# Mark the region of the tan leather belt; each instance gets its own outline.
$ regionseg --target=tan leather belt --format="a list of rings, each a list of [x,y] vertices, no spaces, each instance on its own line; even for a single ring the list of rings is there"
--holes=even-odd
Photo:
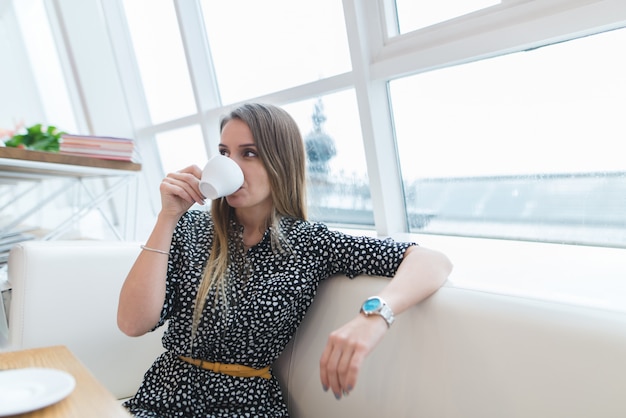
[[[261,369],[257,369],[248,366],[236,364],[227,364],[216,362],[211,362],[184,356],[179,356],[180,359],[195,366],[218,373],[239,377],[261,377],[267,379],[271,379],[270,366],[267,366]]]

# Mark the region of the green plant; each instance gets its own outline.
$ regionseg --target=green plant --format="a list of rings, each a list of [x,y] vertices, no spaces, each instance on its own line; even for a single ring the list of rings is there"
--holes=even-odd
[[[53,126],[48,126],[44,129],[41,123],[26,128],[26,133],[15,135],[4,143],[8,147],[14,147],[42,151],[59,152],[61,135],[66,134]]]

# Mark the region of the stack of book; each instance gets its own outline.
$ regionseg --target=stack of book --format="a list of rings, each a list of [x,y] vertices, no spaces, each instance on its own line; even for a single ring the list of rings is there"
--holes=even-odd
[[[61,136],[59,153],[63,154],[124,161],[135,162],[139,162],[136,148],[133,140],[124,138],[93,136],[65,134]]]

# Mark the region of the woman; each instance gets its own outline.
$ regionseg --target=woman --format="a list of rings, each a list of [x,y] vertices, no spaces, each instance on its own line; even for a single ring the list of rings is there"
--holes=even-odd
[[[303,142],[294,120],[281,108],[263,104],[246,104],[232,111],[221,123],[220,153],[233,159],[244,172],[244,184],[234,194],[212,201],[211,212],[189,210],[194,203],[204,204],[204,199],[199,190],[200,167],[192,166],[167,176],[160,185],[162,205],[155,227],[128,275],[121,291],[117,322],[122,331],[131,336],[141,335],[169,322],[163,341],[166,350],[149,369],[137,394],[125,406],[137,417],[157,417],[288,416],[279,385],[270,368],[292,336],[312,301],[320,281],[340,272],[351,277],[361,274],[395,276],[377,297],[365,305],[365,311],[331,334],[320,361],[320,376],[323,390],[331,389],[337,399],[354,389],[361,364],[384,335],[394,316],[433,294],[443,283],[451,270],[450,262],[442,254],[406,243],[351,236],[330,230],[322,224],[306,222],[305,157]]]

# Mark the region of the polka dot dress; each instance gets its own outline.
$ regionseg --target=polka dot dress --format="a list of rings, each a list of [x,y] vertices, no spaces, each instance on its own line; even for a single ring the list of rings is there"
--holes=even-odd
[[[202,369],[178,359],[182,355],[215,362],[240,364],[260,368],[273,364],[293,335],[311,303],[321,280],[339,273],[352,277],[363,274],[393,277],[409,244],[366,237],[357,237],[330,230],[322,224],[287,218],[281,218],[278,230],[268,229],[259,243],[245,252],[242,242],[242,228],[233,221],[229,243],[230,267],[227,276],[227,307],[221,302],[214,303],[215,291],[209,293],[193,346],[190,341],[194,301],[207,259],[213,236],[213,223],[210,213],[205,211],[189,211],[180,219],[173,237],[167,275],[166,298],[158,326],[168,323],[162,342],[166,350],[145,374],[143,382],[136,395],[124,404],[135,417],[287,417],[288,413],[277,378],[267,379],[259,377],[235,377]]]

